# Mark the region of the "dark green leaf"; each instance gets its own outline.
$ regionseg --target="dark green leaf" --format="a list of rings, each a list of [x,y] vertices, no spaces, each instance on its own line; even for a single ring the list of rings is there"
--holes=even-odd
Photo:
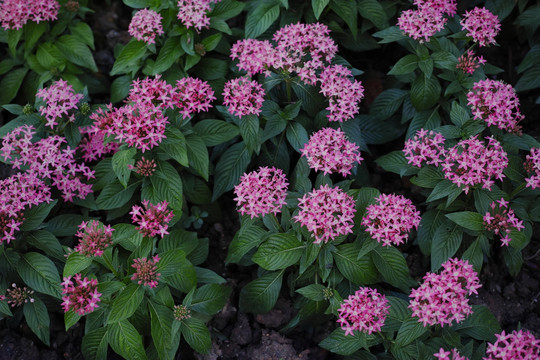
[[[133,194],[140,184],[140,182],[135,183],[130,185],[126,188],[118,182],[114,182],[105,186],[96,200],[96,203],[100,210],[109,210],[119,208],[124,205],[132,198]]]
[[[270,235],[253,256],[252,260],[263,268],[270,271],[283,269],[298,262],[306,246],[302,242],[298,240],[294,234],[288,233],[279,233]]]
[[[164,72],[168,70],[184,53],[180,43],[180,37],[168,37],[160,51],[158,56],[154,64],[153,69],[153,74],[159,74]]]
[[[379,246],[370,252],[373,262],[385,281],[395,287],[399,288],[407,294],[409,291],[409,286],[415,283],[410,276],[407,264],[402,254],[397,248],[390,246],[384,247],[386,246]]]
[[[24,212],[24,221],[20,228],[21,231],[29,231],[37,229],[42,223],[49,214],[52,209],[56,204],[58,200],[55,200],[49,203],[42,203],[36,206],[32,207]]]
[[[59,299],[61,298],[60,276],[56,267],[50,259],[39,253],[29,252],[20,257],[17,268],[18,273],[25,283],[26,285],[39,292],[50,295]]]
[[[501,331],[500,325],[495,317],[487,307],[483,306],[473,305],[473,313],[461,323],[453,325],[452,329],[481,341],[488,341],[493,343],[495,340],[495,334]]]
[[[308,299],[315,301],[320,301],[324,300],[324,292],[323,292],[325,288],[323,285],[319,284],[312,284],[307,286],[306,286],[296,290],[299,293]]]
[[[260,227],[248,225],[243,225],[240,230],[236,232],[234,237],[232,241],[229,246],[226,261],[228,263],[236,263],[240,261],[244,255],[264,241],[264,236],[266,235],[266,231]]]
[[[396,339],[396,346],[402,347],[409,344],[423,335],[429,331],[429,327],[425,327],[422,323],[417,320],[419,319],[415,317],[413,318],[409,318],[404,321],[399,330]]]
[[[75,36],[71,35],[65,35],[56,40],[56,45],[62,54],[70,61],[75,64],[89,69],[92,71],[97,72],[98,70],[94,60],[93,55],[87,45]]]
[[[445,220],[437,230],[434,235],[432,240],[431,257],[431,271],[437,271],[441,266],[441,265],[455,254],[459,248],[461,244],[463,234],[463,230],[460,226],[449,221],[450,220]]]
[[[26,321],[31,330],[37,335],[40,340],[48,346],[50,346],[49,326],[50,322],[49,315],[47,309],[45,305],[40,299],[36,297],[33,302],[29,302],[24,304],[23,310]]]
[[[395,112],[399,109],[408,93],[407,91],[399,89],[388,89],[379,94],[371,106],[370,111],[370,115],[374,116],[382,120],[390,118]]]
[[[255,115],[249,115],[241,117],[240,121],[240,133],[245,143],[249,153],[251,155],[253,151],[259,153],[261,141],[261,137],[259,131],[259,118]]]
[[[190,307],[193,310],[206,315],[213,315],[220,311],[224,307],[228,300],[231,292],[231,288],[214,284],[208,284],[199,288],[194,292]]]
[[[208,182],[209,170],[209,158],[208,151],[204,142],[202,138],[194,134],[190,134],[186,136],[187,156],[188,154],[189,165],[200,175]]]
[[[356,38],[357,33],[358,29],[357,20],[357,10],[356,1],[342,0],[331,0],[330,4],[330,8],[342,19],[343,19],[348,26],[354,38]]]
[[[280,6],[270,4],[266,5],[260,4],[262,5],[257,6],[254,11],[248,13],[246,20],[245,31],[245,38],[255,38],[262,34],[276,21],[279,16],[280,12]]]
[[[533,89],[540,87],[540,65],[535,65],[535,66],[525,71],[514,87],[516,92],[521,92]]]
[[[377,281],[377,271],[371,257],[367,256],[357,259],[358,251],[359,251],[355,244],[344,244],[337,247],[337,250],[333,254],[334,259],[338,268],[342,274],[346,278],[356,284],[370,284]]]
[[[366,338],[365,340],[366,335],[358,331],[355,332],[354,335],[349,335],[345,336],[344,332],[341,328],[337,328],[326,338],[319,344],[321,347],[331,351],[332,352],[341,355],[350,355],[354,353],[358,350],[363,347],[367,347]]]
[[[474,270],[479,273],[481,271],[483,260],[483,255],[481,243],[479,239],[475,240],[463,254],[462,258],[469,261],[473,266]]]
[[[210,333],[208,329],[204,323],[200,320],[192,317],[181,321],[181,331],[186,341],[190,346],[191,348],[200,353],[205,354],[211,348],[212,344]]]
[[[428,109],[437,103],[439,99],[441,91],[441,87],[436,77],[428,77],[423,74],[421,74],[413,81],[410,93],[412,105],[419,111],[423,110]]]
[[[143,286],[135,283],[130,283],[120,292],[114,300],[111,306],[111,311],[108,318],[107,323],[111,324],[120,322],[132,316],[140,305],[144,297],[144,290]]]
[[[271,310],[276,302],[280,292],[284,270],[268,273],[252,281],[243,288],[240,293],[239,306],[241,311],[255,313],[265,313]]]
[[[108,336],[107,329],[103,327],[100,327],[86,333],[82,339],[81,350],[83,354],[85,359],[90,360],[99,360],[106,359],[107,355],[108,341]]]
[[[186,139],[183,133],[179,130],[175,128],[170,128],[165,131],[166,137],[161,144],[159,148],[176,161],[181,165],[185,167],[189,166],[188,154],[187,149]]]
[[[450,118],[453,124],[459,127],[463,126],[466,122],[470,120],[471,117],[468,112],[467,109],[462,106],[456,101],[453,101],[450,113]]]
[[[418,169],[409,164],[402,150],[398,150],[387,154],[377,159],[375,162],[385,170],[399,174],[402,176],[411,175],[417,172]]]
[[[312,0],[311,2],[313,11],[317,20],[318,20],[323,11],[326,7],[329,4],[330,0]]]
[[[387,15],[383,6],[379,1],[375,0],[358,0],[358,10],[360,14],[363,18],[368,20],[372,22],[377,28],[382,29],[387,28],[388,24]]]
[[[4,76],[0,82],[0,87],[2,90],[0,93],[0,105],[8,104],[14,99],[17,94],[20,87],[28,71],[28,68],[18,68],[11,71]]]
[[[455,223],[467,229],[477,231],[482,231],[485,227],[483,223],[483,216],[476,212],[465,211],[461,212],[457,212],[448,214],[445,216]]]
[[[151,335],[159,355],[160,359],[165,359],[170,358],[175,354],[170,354],[173,349],[172,336],[172,325],[174,321],[173,312],[168,307],[155,303],[152,301],[148,301],[148,305],[151,321]],[[176,343],[174,347],[179,346]]]
[[[68,330],[80,320],[82,316],[76,313],[72,310],[70,310],[64,314],[65,331],[67,332]]]
[[[127,320],[123,320],[112,324],[107,327],[108,341],[114,351],[121,356],[127,359],[138,360],[143,360],[147,358],[144,349],[141,336],[134,326]]]
[[[418,60],[419,60],[417,56],[413,54],[409,54],[401,58],[392,68],[388,73],[388,75],[405,75],[414,72],[418,66]]]
[[[92,261],[92,258],[81,254],[77,252],[72,252],[68,257],[65,265],[63,273],[63,277],[74,276],[76,273],[80,273],[91,265]]]
[[[121,101],[127,97],[129,93],[132,80],[130,76],[126,75],[117,78],[112,82],[111,87],[111,102],[116,103]]]
[[[400,40],[407,39],[407,35],[398,27],[396,26],[392,26],[388,28],[380,31],[373,34],[374,37],[382,38],[383,39],[378,42],[380,44],[389,43]]]
[[[218,162],[215,169],[215,173],[214,188],[212,200],[213,201],[220,197],[223,193],[232,189],[238,182],[241,176],[245,171],[250,161],[250,156],[245,144],[240,142],[227,149]]]
[[[432,239],[435,233],[445,219],[445,214],[442,210],[431,209],[424,213],[420,222],[418,229],[417,236],[417,240],[420,248],[423,254],[427,256],[431,254]]]
[[[134,65],[146,54],[146,43],[142,42],[132,39],[121,51],[119,55],[114,64],[110,74],[112,76],[129,72]]]
[[[210,119],[206,119],[200,121],[195,124],[193,128],[196,133],[201,137],[207,146],[215,146],[221,144],[230,140],[239,135],[240,132],[238,127],[235,125],[222,120]]]
[[[112,168],[121,184],[126,188],[129,181],[131,171],[129,165],[133,166],[135,162],[134,157],[137,151],[136,148],[128,148],[126,149],[120,150],[115,153],[112,158]]]

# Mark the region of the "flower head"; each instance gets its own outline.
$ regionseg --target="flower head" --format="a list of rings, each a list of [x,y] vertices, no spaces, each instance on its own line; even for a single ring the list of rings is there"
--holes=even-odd
[[[446,14],[450,16],[455,16],[457,9],[457,5],[456,0],[414,0],[414,4],[419,8],[417,9],[432,8],[437,12],[442,14]]]
[[[73,276],[64,277],[64,282],[60,285],[64,286],[62,292],[65,296],[61,297],[63,301],[62,306],[65,313],[71,310],[80,315],[85,315],[95,310],[98,306],[97,304],[100,300],[101,293],[97,291],[98,282],[95,278],[89,279],[86,277],[82,278],[82,274],[78,273]]]
[[[159,278],[161,274],[157,272],[157,264],[160,260],[159,255],[154,255],[151,259],[145,258],[138,258],[133,260],[132,268],[135,268],[135,273],[132,275],[131,280],[138,280],[138,284],[141,284],[153,288],[157,287]]]
[[[214,92],[208,82],[196,78],[186,77],[176,81],[176,87],[173,91],[172,100],[173,104],[178,108],[184,119],[189,117],[195,113],[199,113],[203,111],[207,111],[212,107],[211,102],[216,99],[214,95]]]
[[[268,40],[263,41],[254,39],[244,39],[238,41],[232,46],[230,58],[234,59],[238,59],[238,68],[246,71],[250,77],[259,73],[264,73],[267,78],[270,74],[269,68],[273,67],[276,56],[276,50]]]
[[[109,142],[105,143],[105,135],[101,132],[94,132],[91,126],[89,127],[79,127],[79,132],[84,136],[81,140],[77,148],[82,154],[83,160],[88,162],[96,160],[103,158],[106,154],[113,154],[117,151],[121,144],[114,142]]]
[[[345,336],[350,335],[356,330],[370,334],[374,332],[380,332],[382,327],[389,312],[389,306],[386,297],[378,292],[377,290],[366,287],[361,287],[356,292],[345,299],[338,311],[339,315],[338,323],[340,323],[341,327],[345,332]]]
[[[524,227],[523,222],[516,217],[513,209],[508,207],[508,202],[502,198],[496,202],[492,202],[490,205],[491,210],[487,211],[483,218],[483,224],[487,230],[501,237],[501,246],[508,246],[511,240],[510,236],[509,236],[512,230],[521,231]]]
[[[79,243],[75,248],[76,251],[88,257],[95,256],[100,256],[103,254],[103,250],[112,244],[112,234],[113,230],[110,225],[106,226],[98,221],[92,220],[88,222],[83,221],[79,226],[79,230],[75,235],[80,238]]]
[[[133,206],[130,215],[132,215],[132,221],[138,224],[137,230],[144,236],[154,237],[159,234],[162,237],[167,234],[168,223],[171,221],[174,215],[172,211],[167,209],[168,201],[163,201],[155,205],[151,204],[147,199],[142,202],[144,209],[136,205]]]
[[[442,360],[470,360],[466,357],[460,355],[459,351],[455,348],[450,351],[446,351],[445,352],[443,348],[440,348],[439,352],[434,354],[433,354],[437,359]]]
[[[376,198],[376,203],[368,206],[365,214],[362,220],[362,225],[366,226],[366,230],[370,235],[384,246],[399,245],[405,242],[408,238],[408,234],[413,228],[417,228],[421,220],[420,213],[410,200],[401,195],[388,194],[382,194]]]
[[[157,165],[154,159],[145,159],[144,156],[141,159],[136,162],[135,166],[129,165],[127,166],[131,170],[135,170],[136,173],[142,176],[147,177],[151,176],[156,170]]]
[[[191,311],[187,306],[183,305],[175,305],[173,309],[174,317],[176,320],[180,321],[191,318]]]
[[[467,36],[472,37],[474,42],[478,43],[480,47],[487,46],[490,44],[496,44],[495,38],[501,28],[500,22],[497,16],[484,7],[482,8],[475,7],[475,8],[465,13],[460,23],[464,31],[467,31]]]
[[[530,153],[526,156],[526,160],[523,166],[529,177],[525,178],[527,187],[531,187],[533,189],[540,188],[540,148],[531,148]]]
[[[320,92],[329,99],[329,105],[326,109],[330,112],[327,116],[329,121],[337,121],[342,122],[346,120],[351,119],[359,112],[359,102],[364,96],[364,89],[361,83],[355,80],[351,80],[352,73],[349,69],[341,65],[333,65],[325,68],[320,75],[321,88]]]
[[[324,175],[337,172],[346,177],[350,173],[354,163],[360,163],[363,159],[358,151],[359,147],[346,139],[345,133],[341,129],[323,128],[311,136],[309,141],[301,150],[302,156],[306,156],[309,166],[317,171],[323,171]]]
[[[58,123],[58,119],[63,117],[64,115],[68,117],[67,121],[74,122],[75,120],[75,114],[69,110],[74,110],[78,109],[77,103],[83,98],[82,94],[74,93],[72,86],[63,80],[58,80],[47,88],[40,89],[35,95],[46,102],[46,106],[41,106],[39,109],[40,114],[45,116],[47,121],[45,124],[53,129]]]
[[[131,36],[140,41],[144,41],[148,44],[154,44],[156,35],[161,35],[164,33],[163,28],[161,23],[162,17],[160,14],[155,11],[147,9],[142,9],[137,12],[133,17],[129,25],[128,31]]]
[[[57,0],[3,0],[0,4],[0,21],[5,31],[11,29],[16,30],[22,28],[29,20],[37,23],[44,21],[57,20],[60,5]]]
[[[19,288],[14,282],[12,285],[12,289],[6,289],[6,295],[0,295],[0,300],[7,300],[7,304],[13,307],[17,307],[29,302],[33,304],[34,300],[32,297],[34,291],[25,287]]]
[[[179,11],[177,17],[184,25],[187,28],[193,27],[199,32],[203,27],[206,28],[210,26],[210,20],[207,14],[211,9],[210,4],[219,2],[221,0],[179,0],[177,4]]]
[[[481,56],[475,56],[475,54],[472,50],[468,50],[458,58],[458,62],[456,68],[460,70],[464,73],[473,74],[475,70],[486,63],[486,60]]]
[[[225,83],[223,94],[224,98],[224,104],[228,106],[228,110],[232,115],[236,115],[240,118],[243,116],[253,114],[258,115],[261,111],[262,105],[264,100],[265,92],[262,86],[257,81],[246,78],[238,78],[230,80]]]
[[[355,202],[352,197],[339,188],[332,188],[327,185],[322,185],[320,188],[309,193],[300,198],[298,206],[300,210],[294,220],[307,228],[315,239],[313,243],[317,244],[334,240],[337,236],[351,234],[354,224]]]
[[[398,27],[409,36],[420,43],[428,42],[432,36],[443,29],[447,21],[447,19],[443,17],[443,13],[440,12],[435,8],[427,6],[417,10],[410,9],[402,12],[398,20]]]
[[[239,183],[234,190],[236,196],[235,200],[241,214],[248,214],[252,218],[262,215],[273,213],[274,215],[281,211],[282,206],[286,204],[285,200],[287,193],[288,182],[282,170],[271,167],[261,167],[256,171],[243,174]]]
[[[127,100],[128,103],[132,103],[138,106],[155,107],[162,109],[173,108],[173,102],[172,98],[174,93],[173,87],[164,80],[161,79],[161,75],[157,74],[154,78],[149,77],[133,80]]]
[[[506,334],[504,330],[499,334],[495,334],[497,340],[493,344],[489,342],[486,351],[487,357],[482,358],[486,360],[513,360],[517,359],[524,360],[536,360],[540,358],[540,341],[533,336],[530,331],[526,330],[513,331],[512,333]]]
[[[433,165],[437,166],[444,161],[441,159],[444,158],[445,152],[444,146],[445,138],[439,133],[423,129],[419,129],[413,138],[408,139],[405,143],[403,151],[408,162],[410,164],[417,167],[421,167],[424,162],[429,165]]]

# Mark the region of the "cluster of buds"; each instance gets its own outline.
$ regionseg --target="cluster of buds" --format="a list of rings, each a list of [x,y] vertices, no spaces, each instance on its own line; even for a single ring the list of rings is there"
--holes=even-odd
[[[0,295],[0,300],[6,300],[8,305],[12,307],[17,307],[29,302],[32,303],[34,302],[34,298],[32,298],[34,291],[25,287],[19,288],[14,282],[12,285],[12,289],[6,289],[6,295]]]
[[[501,237],[501,246],[508,246],[511,240],[510,236],[509,236],[512,230],[521,231],[524,227],[523,222],[516,217],[514,211],[508,206],[509,204],[503,197],[501,199],[491,203],[490,208],[491,210],[487,211],[483,218],[483,223],[486,229]]]

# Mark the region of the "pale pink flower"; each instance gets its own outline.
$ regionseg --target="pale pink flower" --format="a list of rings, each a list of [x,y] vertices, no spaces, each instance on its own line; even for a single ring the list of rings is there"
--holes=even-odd
[[[413,204],[411,200],[401,195],[387,194],[381,194],[375,199],[377,203],[369,205],[366,209],[366,212],[361,223],[365,226],[371,237],[375,239],[384,246],[399,245],[407,241],[409,232],[414,228],[417,228],[421,219],[420,213]]]
[[[475,70],[486,63],[486,60],[481,56],[475,56],[475,54],[472,50],[468,50],[458,58],[458,62],[456,68],[460,70],[464,73],[473,74]]]
[[[5,31],[11,29],[16,30],[22,28],[29,20],[38,23],[42,21],[47,21],[56,20],[58,16],[58,12],[60,8],[60,4],[55,0],[4,0],[0,2],[0,21]]]
[[[340,129],[324,128],[311,135],[309,141],[301,150],[302,156],[306,157],[309,166],[316,171],[323,171],[324,174],[328,174],[338,172],[343,176],[350,174],[354,163],[360,163],[363,159],[358,151],[359,147],[346,139],[345,133]]]
[[[267,77],[271,74],[269,69],[273,67],[276,60],[276,50],[268,40],[263,41],[254,39],[243,39],[238,41],[232,46],[230,58],[239,60],[237,65],[240,70],[245,70],[249,76],[252,76],[261,73]]]
[[[177,17],[183,24],[187,28],[194,27],[199,33],[202,28],[208,28],[210,24],[210,20],[207,14],[211,9],[210,4],[219,2],[221,0],[179,0],[177,4],[179,11]]]
[[[149,177],[150,176],[156,171],[157,165],[154,159],[145,159],[144,156],[141,159],[136,162],[135,166],[129,165],[127,166],[131,170],[135,170],[136,173],[145,177]]]
[[[488,126],[497,126],[499,129],[520,135],[523,132],[519,123],[524,117],[520,112],[519,105],[519,100],[513,87],[509,84],[499,81],[488,79],[475,82],[473,88],[467,95],[468,103],[471,107],[474,118],[484,120]]]
[[[174,216],[173,212],[167,209],[168,201],[163,201],[155,205],[151,204],[148,200],[142,200],[143,207],[136,205],[132,206],[132,211],[129,213],[132,217],[132,221],[138,225],[137,230],[144,236],[154,237],[154,236],[159,235],[162,237],[167,234],[168,223],[171,221]]]
[[[512,230],[521,231],[524,227],[523,222],[516,217],[514,211],[508,207],[508,202],[501,198],[501,199],[491,203],[490,206],[491,210],[487,211],[483,218],[483,223],[486,229],[492,232],[496,235],[499,235],[501,239],[501,246],[508,246],[512,239],[509,236]]]
[[[529,177],[525,178],[526,182],[526,187],[530,187],[533,189],[540,188],[540,148],[531,148],[530,152],[527,156],[523,166]]]
[[[176,88],[173,89],[172,101],[173,105],[177,107],[182,115],[183,119],[190,117],[192,114],[207,111],[212,107],[211,102],[216,99],[214,92],[208,82],[196,78],[186,77],[176,81]]]
[[[7,304],[13,307],[18,307],[23,305],[28,302],[33,303],[35,298],[32,298],[34,291],[26,287],[21,287],[23,288],[18,287],[14,282],[12,285],[12,289],[6,289],[6,295],[0,295],[0,300],[6,300]]]
[[[161,23],[162,19],[161,15],[155,11],[147,9],[140,10],[133,16],[128,29],[129,34],[139,41],[143,41],[149,44],[155,43],[155,39],[156,35],[161,35],[164,33],[163,28]]]
[[[330,112],[327,116],[329,121],[337,121],[342,122],[346,120],[351,119],[359,112],[359,102],[364,96],[364,89],[361,82],[351,79],[352,75],[351,71],[347,68],[341,65],[333,65],[325,68],[320,75],[321,88],[320,92],[329,99],[329,105],[326,109]]]
[[[369,334],[376,332],[380,332],[382,327],[389,312],[390,306],[385,296],[381,294],[376,290],[368,287],[361,287],[356,292],[345,299],[338,310],[339,316],[337,321],[345,332],[345,336],[350,335],[354,335],[355,330]]]
[[[471,10],[466,12],[463,16],[463,18],[460,23],[464,31],[467,31],[467,36],[472,37],[474,42],[478,43],[480,47],[487,46],[490,44],[496,44],[495,38],[502,27],[497,16],[484,7],[480,8],[476,7]]]
[[[149,77],[132,81],[131,87],[126,103],[132,103],[138,106],[151,107],[156,107],[162,109],[173,108],[174,104],[173,99],[174,92],[173,87],[164,80],[161,80],[161,75],[157,74],[154,78]]]
[[[505,176],[503,172],[508,165],[508,158],[500,143],[492,137],[488,137],[488,142],[487,147],[476,135],[468,139],[462,140],[446,152],[446,157],[442,166],[445,177],[462,189],[467,194],[471,187],[482,185],[482,188],[490,190],[494,183],[494,179],[502,180]]]
[[[74,93],[72,86],[63,80],[58,80],[47,88],[40,89],[35,95],[46,102],[46,106],[41,106],[39,109],[40,114],[45,116],[47,121],[46,126],[53,128],[58,124],[58,120],[66,116],[66,120],[73,122],[75,121],[75,116],[73,111],[78,109],[77,103],[83,98],[82,94]]]
[[[442,360],[470,360],[466,357],[460,355],[459,351],[455,348],[450,351],[446,351],[445,352],[443,348],[440,348],[439,352],[434,354],[433,354],[437,359]]]
[[[138,280],[138,284],[141,284],[153,288],[157,287],[159,279],[161,274],[157,272],[157,264],[160,260],[159,255],[153,255],[152,259],[144,258],[138,258],[133,260],[132,267],[135,268],[135,273],[132,275],[131,280]]]
[[[97,256],[101,256],[106,248],[112,244],[112,232],[115,230],[109,225],[105,225],[99,221],[91,220],[89,222],[83,221],[79,226],[79,231],[74,235],[80,238],[79,243],[75,248],[76,251],[88,257]]]
[[[350,234],[354,225],[355,202],[352,197],[339,188],[332,188],[327,185],[322,185],[320,188],[309,193],[300,198],[298,206],[299,210],[298,215],[294,217],[295,222],[299,222],[302,226],[306,226],[314,238],[314,243],[317,244],[334,240],[337,236]]]
[[[457,9],[457,5],[456,0],[414,0],[414,4],[419,8],[417,9],[432,8],[437,12],[442,14],[446,14],[450,16],[455,16]]]
[[[439,133],[438,133],[424,129],[419,129],[414,137],[407,140],[404,147],[403,152],[409,164],[418,167],[422,167],[423,162],[424,163],[437,166],[443,162],[442,158],[444,158],[445,154],[444,144],[445,138]]]
[[[457,258],[449,258],[446,262],[442,264],[443,270],[440,275],[444,275],[448,279],[457,283],[461,284],[464,288],[469,296],[473,294],[478,294],[477,289],[479,289],[481,286],[478,275],[474,270],[473,266],[466,260],[462,260]]]
[[[93,278],[89,279],[86,277],[82,278],[82,274],[78,273],[73,276],[74,281],[71,280],[72,276],[64,277],[64,282],[60,285],[64,286],[62,292],[65,296],[61,297],[63,301],[62,306],[65,313],[72,310],[79,315],[84,315],[92,312],[98,307],[97,303],[100,302],[100,298],[102,294],[98,292],[97,288],[98,284],[97,280]]]
[[[504,330],[499,334],[495,334],[497,339],[495,343],[488,343],[486,351],[487,356],[482,358],[485,360],[536,360],[540,359],[540,341],[534,337],[530,331],[526,330],[512,331],[513,332],[507,335]]]
[[[258,115],[261,111],[262,105],[264,100],[265,92],[262,86],[256,81],[245,78],[240,78],[232,79],[226,82],[223,90],[224,104],[228,106],[228,110],[230,114],[238,116],[240,118],[243,116],[253,114]]]
[[[436,9],[431,7],[425,7],[416,10],[410,9],[402,12],[398,20],[398,27],[407,34],[407,35],[420,43],[428,42],[432,36],[443,29],[447,21],[447,19],[443,17],[443,14]]]
[[[282,170],[274,167],[261,167],[256,171],[243,174],[238,185],[235,186],[234,192],[236,196],[235,200],[237,203],[238,210],[243,215],[248,214],[251,218],[272,213],[275,215],[281,211],[282,206],[286,204],[285,200],[287,193],[288,182]]]

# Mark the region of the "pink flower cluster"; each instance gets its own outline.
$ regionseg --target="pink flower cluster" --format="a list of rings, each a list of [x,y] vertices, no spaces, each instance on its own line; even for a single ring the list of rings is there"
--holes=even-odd
[[[32,144],[32,139],[36,132],[32,126],[24,125],[13,130],[4,137],[2,144],[1,155],[6,160],[10,160],[13,167],[19,170],[23,165],[28,166],[27,172],[39,178],[52,180],[52,185],[58,188],[63,194],[62,196],[65,201],[72,201],[74,196],[84,199],[88,194],[92,192],[92,185],[85,184],[81,181],[81,177],[86,177],[87,180],[94,178],[94,171],[83,163],[79,164],[75,162],[75,151],[68,146],[62,148],[63,144],[67,142],[65,138],[55,135],[44,138]]]
[[[79,127],[80,134],[84,136],[81,140],[77,148],[82,154],[83,160],[88,162],[100,159],[108,154],[113,154],[117,151],[120,146],[120,143],[111,142],[105,143],[105,138],[104,133],[100,132],[95,132],[92,126],[88,127]]]
[[[318,189],[313,191],[299,199],[298,207],[300,210],[294,220],[307,228],[315,239],[313,243],[317,244],[334,240],[337,236],[350,234],[354,225],[355,202],[352,197],[339,188],[332,188],[327,185],[323,185]]]
[[[521,134],[521,127],[518,123],[525,117],[520,113],[519,106],[519,100],[513,87],[500,81],[485,79],[475,83],[472,90],[467,95],[468,101],[468,105],[470,105],[475,119],[483,119],[489,126],[496,125],[500,130],[505,130],[511,133]]]
[[[6,295],[0,295],[0,301],[7,300],[7,304],[13,307],[17,307],[29,302],[32,303],[34,302],[34,298],[32,298],[34,291],[25,287],[19,288],[14,282],[12,285],[12,289],[6,289]]]
[[[487,46],[490,44],[496,44],[495,38],[501,28],[500,22],[497,16],[484,7],[482,8],[475,7],[471,10],[466,12],[463,16],[463,18],[460,23],[464,31],[467,31],[467,36],[472,37],[474,42],[478,43],[480,47]]]
[[[411,299],[409,306],[412,310],[412,317],[419,317],[419,322],[422,322],[424,326],[438,324],[442,327],[446,325],[451,325],[453,321],[459,323],[472,313],[472,308],[466,295],[477,294],[477,289],[481,287],[477,274],[467,260],[450,259],[442,265],[443,269],[440,274],[428,273],[424,276],[424,281],[422,285],[416,289],[412,290],[410,295]]]
[[[330,112],[327,116],[330,121],[337,121],[342,122],[345,120],[352,119],[359,111],[359,106],[358,104],[364,95],[364,89],[360,82],[348,78],[352,76],[351,70],[341,65],[333,65],[325,68],[320,75],[321,88],[320,92],[329,99],[329,105],[326,109]]]
[[[247,72],[250,77],[259,73],[264,73],[266,77],[270,76],[270,70],[268,70],[274,66],[274,60],[276,56],[276,50],[271,43],[267,40],[262,41],[254,39],[244,39],[236,42],[232,47],[230,56],[233,60],[238,58],[238,68]]]
[[[500,143],[492,137],[488,137],[488,143],[487,147],[476,135],[468,139],[462,140],[446,152],[446,157],[442,166],[445,177],[461,188],[467,194],[471,187],[482,184],[482,188],[490,190],[494,182],[493,178],[501,180],[506,176],[502,172],[508,165],[508,158]]]
[[[366,212],[362,220],[362,225],[366,226],[366,231],[369,232],[370,236],[375,239],[384,246],[399,245],[408,240],[408,234],[413,228],[417,228],[421,219],[420,212],[416,208],[410,199],[408,199],[401,195],[387,194],[381,194],[375,199],[377,203],[369,205],[366,209]]]
[[[154,159],[145,159],[144,156],[141,159],[136,162],[135,166],[129,165],[127,166],[131,170],[135,170],[136,173],[142,176],[147,177],[151,176],[155,171],[157,166],[157,165]]]
[[[171,221],[174,216],[173,212],[167,209],[168,201],[163,201],[155,205],[151,204],[148,200],[142,200],[143,207],[136,205],[132,206],[132,211],[129,213],[132,217],[132,221],[138,224],[137,230],[144,236],[154,237],[159,234],[162,237],[167,234],[168,223]]]
[[[481,56],[475,56],[475,54],[472,50],[468,50],[458,58],[458,62],[456,68],[460,70],[464,73],[473,74],[475,70],[486,63],[486,60]]]
[[[282,206],[286,204],[285,200],[287,193],[288,182],[282,170],[271,167],[261,167],[256,171],[243,174],[238,185],[235,186],[234,192],[236,196],[237,207],[242,215],[248,214],[251,218],[272,213],[275,215],[281,211]]]
[[[455,348],[450,351],[446,351],[445,352],[443,348],[440,348],[439,352],[432,355],[438,359],[441,360],[470,360],[466,357],[460,355],[459,351]]]
[[[524,164],[524,168],[527,173],[529,177],[525,178],[527,187],[531,187],[533,189],[540,188],[540,148],[533,148],[530,150],[530,154],[527,155]]]
[[[41,88],[35,95],[45,101],[47,106],[42,106],[39,108],[40,114],[45,116],[47,121],[45,125],[54,128],[58,123],[58,119],[66,115],[68,121],[73,122],[75,121],[75,114],[69,111],[78,109],[77,104],[83,97],[83,95],[74,93],[72,86],[63,80],[58,80],[47,88]]]
[[[345,336],[354,334],[353,332],[356,330],[370,334],[374,332],[380,332],[382,327],[389,312],[389,306],[386,297],[374,289],[366,287],[361,287],[356,292],[345,299],[338,311],[340,316],[337,321],[345,332]]]
[[[210,24],[210,20],[207,14],[211,9],[210,4],[219,2],[221,0],[179,0],[177,4],[179,11],[176,17],[183,23],[186,28],[194,27],[198,32],[203,28],[208,28]]]
[[[97,256],[101,256],[106,248],[112,244],[112,234],[113,230],[110,225],[106,226],[98,221],[92,220],[88,222],[84,221],[79,225],[79,230],[75,235],[80,238],[79,243],[75,248],[76,251],[88,257]]]
[[[516,217],[514,211],[508,207],[508,202],[501,198],[501,199],[491,203],[490,206],[491,210],[487,211],[483,218],[483,223],[486,229],[501,237],[501,246],[508,246],[511,240],[510,235],[511,230],[514,229],[520,232],[524,227],[523,222]]]
[[[144,258],[138,258],[133,260],[132,268],[135,268],[135,273],[132,275],[131,280],[137,280],[138,278],[138,283],[151,288],[157,287],[159,279],[161,274],[157,272],[157,264],[160,260],[159,255],[153,255],[152,259]]]
[[[18,173],[7,178],[0,180],[0,246],[4,241],[8,243],[12,240],[15,240],[15,231],[19,231],[19,226],[24,222],[24,211],[43,202],[49,203],[51,200],[50,188],[33,174],[24,172],[26,173]]]
[[[413,138],[408,139],[405,143],[403,151],[408,162],[410,164],[417,167],[421,167],[423,163],[438,166],[442,163],[445,151],[444,146],[445,138],[439,133],[423,129],[419,129]]]
[[[256,81],[243,77],[241,78],[232,79],[226,82],[223,90],[224,104],[228,106],[228,110],[230,114],[238,116],[240,118],[243,116],[253,114],[258,115],[261,111],[262,105],[264,100],[265,92],[262,86]]]
[[[29,20],[38,23],[41,21],[57,20],[60,5],[57,0],[4,0],[0,2],[0,21],[4,30],[14,29],[13,30],[21,29]]]
[[[211,106],[210,103],[216,99],[214,92],[208,83],[199,79],[190,77],[186,77],[176,81],[176,87],[173,92],[172,99],[173,104],[178,108],[184,119],[189,117],[195,113],[199,113],[203,111],[208,111]]]
[[[513,360],[517,359],[524,360],[535,360],[540,359],[540,341],[533,336],[530,331],[526,330],[513,331],[513,332],[507,335],[504,330],[499,334],[495,334],[497,339],[495,343],[488,343],[486,354],[489,356],[482,358],[485,360]]]
[[[410,37],[422,43],[425,41],[429,43],[429,38],[443,29],[447,21],[444,17],[445,14],[451,16],[455,15],[457,8],[456,0],[415,0],[414,3],[418,9],[410,9],[402,12],[398,20],[398,27]]]
[[[343,176],[350,174],[354,163],[360,163],[363,159],[358,151],[359,147],[346,139],[345,133],[340,129],[324,128],[311,135],[309,141],[301,150],[302,156],[306,157],[309,166],[316,171],[323,171],[324,174],[328,174],[338,172]]]
[[[82,275],[79,273],[74,275],[72,282],[72,276],[64,277],[64,282],[60,285],[64,286],[62,292],[65,296],[61,297],[63,301],[62,306],[65,313],[71,310],[80,315],[84,315],[92,312],[98,307],[97,303],[100,301],[101,293],[98,292],[97,287],[98,283],[96,279],[89,279],[86,277],[82,278]]]
[[[146,42],[147,44],[151,44],[155,43],[155,39],[156,35],[161,35],[164,33],[163,28],[161,23],[162,17],[160,14],[155,11],[147,9],[142,9],[135,14],[132,19],[129,25],[128,31],[131,36],[140,41]]]

